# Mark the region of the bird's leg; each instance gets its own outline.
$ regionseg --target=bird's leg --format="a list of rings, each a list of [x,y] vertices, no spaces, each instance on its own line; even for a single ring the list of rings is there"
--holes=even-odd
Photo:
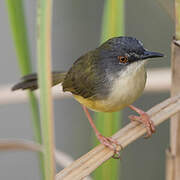
[[[82,106],[84,111],[90,123],[90,124],[92,127],[98,139],[101,143],[102,144],[108,147],[112,150],[114,151],[114,155],[113,158],[118,159],[120,158],[120,154],[119,153],[122,148],[122,147],[117,141],[110,137],[106,137],[101,134],[96,127],[90,114],[87,108],[83,105]]]
[[[130,108],[139,114],[141,116],[130,115],[129,118],[134,121],[134,120],[139,122],[145,125],[145,126],[147,130],[147,135],[144,137],[146,138],[151,136],[153,132],[154,134],[155,130],[155,127],[153,121],[151,121],[149,115],[145,112],[140,109],[137,108],[132,105],[129,105],[129,109]]]

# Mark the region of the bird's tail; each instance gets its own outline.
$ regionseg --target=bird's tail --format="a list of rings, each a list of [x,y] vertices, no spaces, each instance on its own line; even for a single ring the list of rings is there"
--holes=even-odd
[[[13,92],[15,90],[21,89],[25,90],[26,89],[33,90],[31,91],[38,89],[37,74],[31,74],[27,75],[23,77],[22,76],[22,81],[14,85],[12,88]],[[66,72],[52,72],[52,86],[54,86],[62,82],[64,79],[66,75]]]

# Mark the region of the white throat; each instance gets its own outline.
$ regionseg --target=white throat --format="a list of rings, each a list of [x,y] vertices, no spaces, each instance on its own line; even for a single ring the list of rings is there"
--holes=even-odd
[[[111,92],[107,100],[104,101],[107,107],[107,109],[112,109],[112,111],[117,111],[133,103],[142,93],[144,89],[146,81],[146,73],[144,65],[145,65],[146,61],[138,61],[140,62],[135,62],[131,64],[124,70],[118,74],[118,78],[114,79],[114,77],[110,77],[110,78],[113,82],[113,85],[111,89]]]

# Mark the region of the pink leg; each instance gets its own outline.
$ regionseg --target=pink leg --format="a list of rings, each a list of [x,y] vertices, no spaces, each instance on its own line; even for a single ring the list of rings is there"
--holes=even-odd
[[[121,158],[120,157],[119,151],[123,148],[122,147],[120,144],[119,145],[117,141],[112,138],[103,136],[98,130],[95,125],[88,110],[85,106],[82,105],[84,111],[90,123],[90,124],[92,127],[98,139],[101,143],[102,144],[108,147],[112,150],[114,151],[114,155],[113,158],[117,159]]]
[[[154,124],[150,119],[149,115],[145,112],[140,109],[137,108],[132,105],[129,105],[129,107],[140,115],[141,116],[138,116],[132,115],[128,117],[132,120],[139,121],[139,122],[144,124],[147,130],[147,135],[144,137],[146,138],[151,136],[153,132],[154,133],[155,132],[155,128]]]

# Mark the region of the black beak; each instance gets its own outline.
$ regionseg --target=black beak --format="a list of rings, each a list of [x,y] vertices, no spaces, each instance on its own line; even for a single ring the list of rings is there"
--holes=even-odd
[[[156,52],[144,51],[144,54],[142,55],[142,59],[153,58],[161,57],[165,56],[161,53]]]

